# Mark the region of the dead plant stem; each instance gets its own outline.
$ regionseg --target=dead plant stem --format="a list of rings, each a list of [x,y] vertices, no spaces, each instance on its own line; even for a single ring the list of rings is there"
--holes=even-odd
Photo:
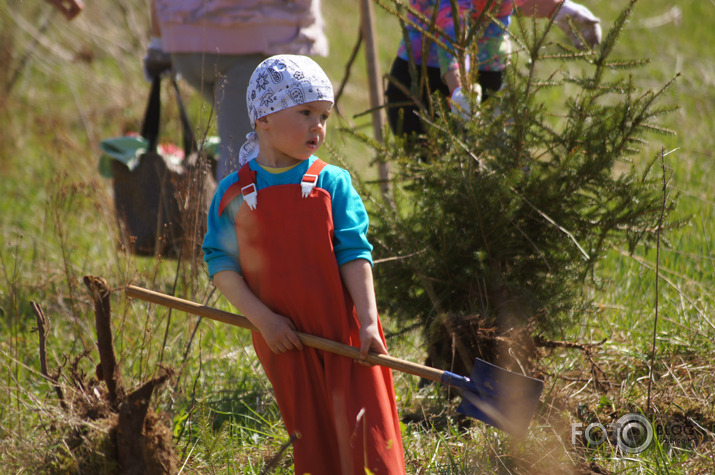
[[[13,368],[8,368],[8,400],[12,401],[12,396],[10,380],[14,381],[16,385],[15,395],[16,393],[17,417],[17,427],[21,432],[22,428],[20,420],[19,373],[19,366],[17,363],[19,360],[19,314],[18,291],[18,280],[21,258],[19,251],[19,244],[11,242],[10,244],[15,246],[14,260],[11,274],[8,274],[9,267],[5,264],[4,254],[0,251],[0,261],[9,293],[11,314],[10,328],[11,332],[10,349],[15,363]]]
[[[656,251],[655,274],[655,311],[653,329],[651,354],[649,371],[648,384],[647,408],[651,409],[651,398],[653,374],[657,337],[657,333],[659,306],[659,266],[660,244],[661,232],[663,224],[665,212],[667,204],[667,183],[666,170],[664,160],[664,150],[661,150],[661,156],[662,182],[662,188],[663,200],[660,215],[656,232]]]

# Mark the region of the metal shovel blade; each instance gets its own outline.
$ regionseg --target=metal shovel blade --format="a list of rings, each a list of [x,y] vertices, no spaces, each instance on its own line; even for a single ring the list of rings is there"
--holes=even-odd
[[[543,381],[507,370],[477,358],[470,376],[457,385],[463,390],[463,399],[457,411],[469,417],[475,418],[517,437],[523,437],[527,431],[531,420],[539,403],[539,399],[543,389]]]

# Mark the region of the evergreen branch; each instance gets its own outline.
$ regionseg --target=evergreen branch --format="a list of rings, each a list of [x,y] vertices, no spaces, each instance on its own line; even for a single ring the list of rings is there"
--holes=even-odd
[[[604,61],[603,66],[609,69],[614,70],[630,70],[640,68],[650,63],[652,61],[648,59],[642,59],[640,60],[624,60]]]
[[[647,129],[648,132],[656,133],[662,135],[672,136],[677,134],[677,132],[671,129],[668,129],[654,124],[650,124],[646,123],[647,124],[642,124],[641,128]],[[644,140],[643,143],[647,143]]]
[[[561,226],[557,223],[550,217],[535,206],[528,200],[517,192],[514,188],[510,188],[513,193],[514,193],[551,224],[561,231],[563,233],[567,235],[576,246],[587,261],[590,260],[590,256],[583,248],[576,239],[573,234],[566,229]]]
[[[427,117],[422,117],[423,121],[429,126],[446,134],[454,144],[458,146],[463,150],[477,163],[479,163],[478,157],[474,154],[466,143],[460,139],[446,127],[432,120]],[[445,112],[449,112],[443,109],[440,102],[440,108],[444,117],[446,115]],[[448,124],[450,122],[445,122]]]
[[[603,40],[600,47],[600,57],[597,61],[597,63],[602,63],[612,52],[615,46],[617,38],[619,37],[632,13],[635,3],[639,0],[630,0],[629,6],[623,10],[616,20],[613,23],[610,29]]]

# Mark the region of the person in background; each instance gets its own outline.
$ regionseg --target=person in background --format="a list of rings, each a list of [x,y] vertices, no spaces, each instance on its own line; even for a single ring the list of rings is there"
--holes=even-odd
[[[324,141],[334,100],[332,85],[320,66],[308,57],[299,55],[276,55],[261,63],[250,78],[246,99],[250,123],[255,128],[240,151],[241,168],[221,181],[209,210],[208,227],[203,246],[205,261],[217,289],[260,330],[252,334],[255,351],[272,385],[285,426],[293,438],[295,474],[325,475],[366,473],[404,475],[405,467],[392,375],[388,368],[357,363],[351,359],[301,345],[296,330],[359,347],[364,359],[370,351],[388,353],[378,314],[373,284],[371,246],[367,239],[368,214],[347,170],[325,163],[315,156]]]
[[[59,10],[65,17],[69,21],[75,18],[82,11],[84,7],[84,3],[80,0],[45,0]]]
[[[315,56],[328,56],[328,46],[320,0],[309,0],[298,2],[278,2],[266,0],[218,0],[209,2],[192,0],[151,0],[152,34],[144,61],[144,69],[148,79],[172,69],[178,73],[214,107],[221,144],[218,155],[217,177],[218,181],[237,168],[238,148],[251,127],[243,112],[245,108],[245,92],[249,78],[256,66],[268,56],[281,53]]]
[[[457,0],[460,19],[468,15],[475,21],[484,15],[486,9],[498,21],[492,21],[485,30],[483,37],[479,39],[477,57],[471,59],[471,65],[478,68],[478,84],[466,85],[461,84],[460,68],[456,56],[433,42],[428,46],[426,58],[422,56],[423,34],[419,29],[409,24],[405,25],[407,41],[402,40],[390,72],[392,79],[385,90],[388,120],[392,133],[419,134],[423,132],[421,119],[414,113],[419,110],[418,105],[410,105],[414,101],[395,82],[410,92],[413,79],[410,74],[408,61],[410,53],[419,69],[425,61],[428,87],[430,95],[438,91],[448,98],[453,111],[469,117],[471,110],[464,89],[470,89],[477,100],[485,100],[502,86],[502,76],[511,52],[509,37],[507,32],[514,9],[518,7],[524,14],[533,15],[537,18],[550,18],[556,12],[554,21],[569,37],[577,48],[583,47],[581,40],[574,32],[569,24],[569,18],[590,48],[601,43],[600,20],[586,7],[570,0],[517,0]],[[454,41],[455,29],[451,0],[410,0],[410,6],[428,19],[436,17],[436,27]],[[429,30],[429,25],[410,13],[409,17],[424,29]],[[430,97],[424,91],[421,101],[426,104]]]

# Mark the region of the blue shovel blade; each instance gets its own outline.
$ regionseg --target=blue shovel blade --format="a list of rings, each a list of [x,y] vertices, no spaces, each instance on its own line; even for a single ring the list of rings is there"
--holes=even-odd
[[[442,383],[461,388],[463,393],[463,400],[458,408],[458,412],[477,419],[515,436],[522,437],[526,434],[530,422],[539,403],[539,399],[543,388],[543,382],[537,379],[512,372],[489,363],[480,359],[476,359],[472,372],[469,378],[447,372],[442,376]]]

